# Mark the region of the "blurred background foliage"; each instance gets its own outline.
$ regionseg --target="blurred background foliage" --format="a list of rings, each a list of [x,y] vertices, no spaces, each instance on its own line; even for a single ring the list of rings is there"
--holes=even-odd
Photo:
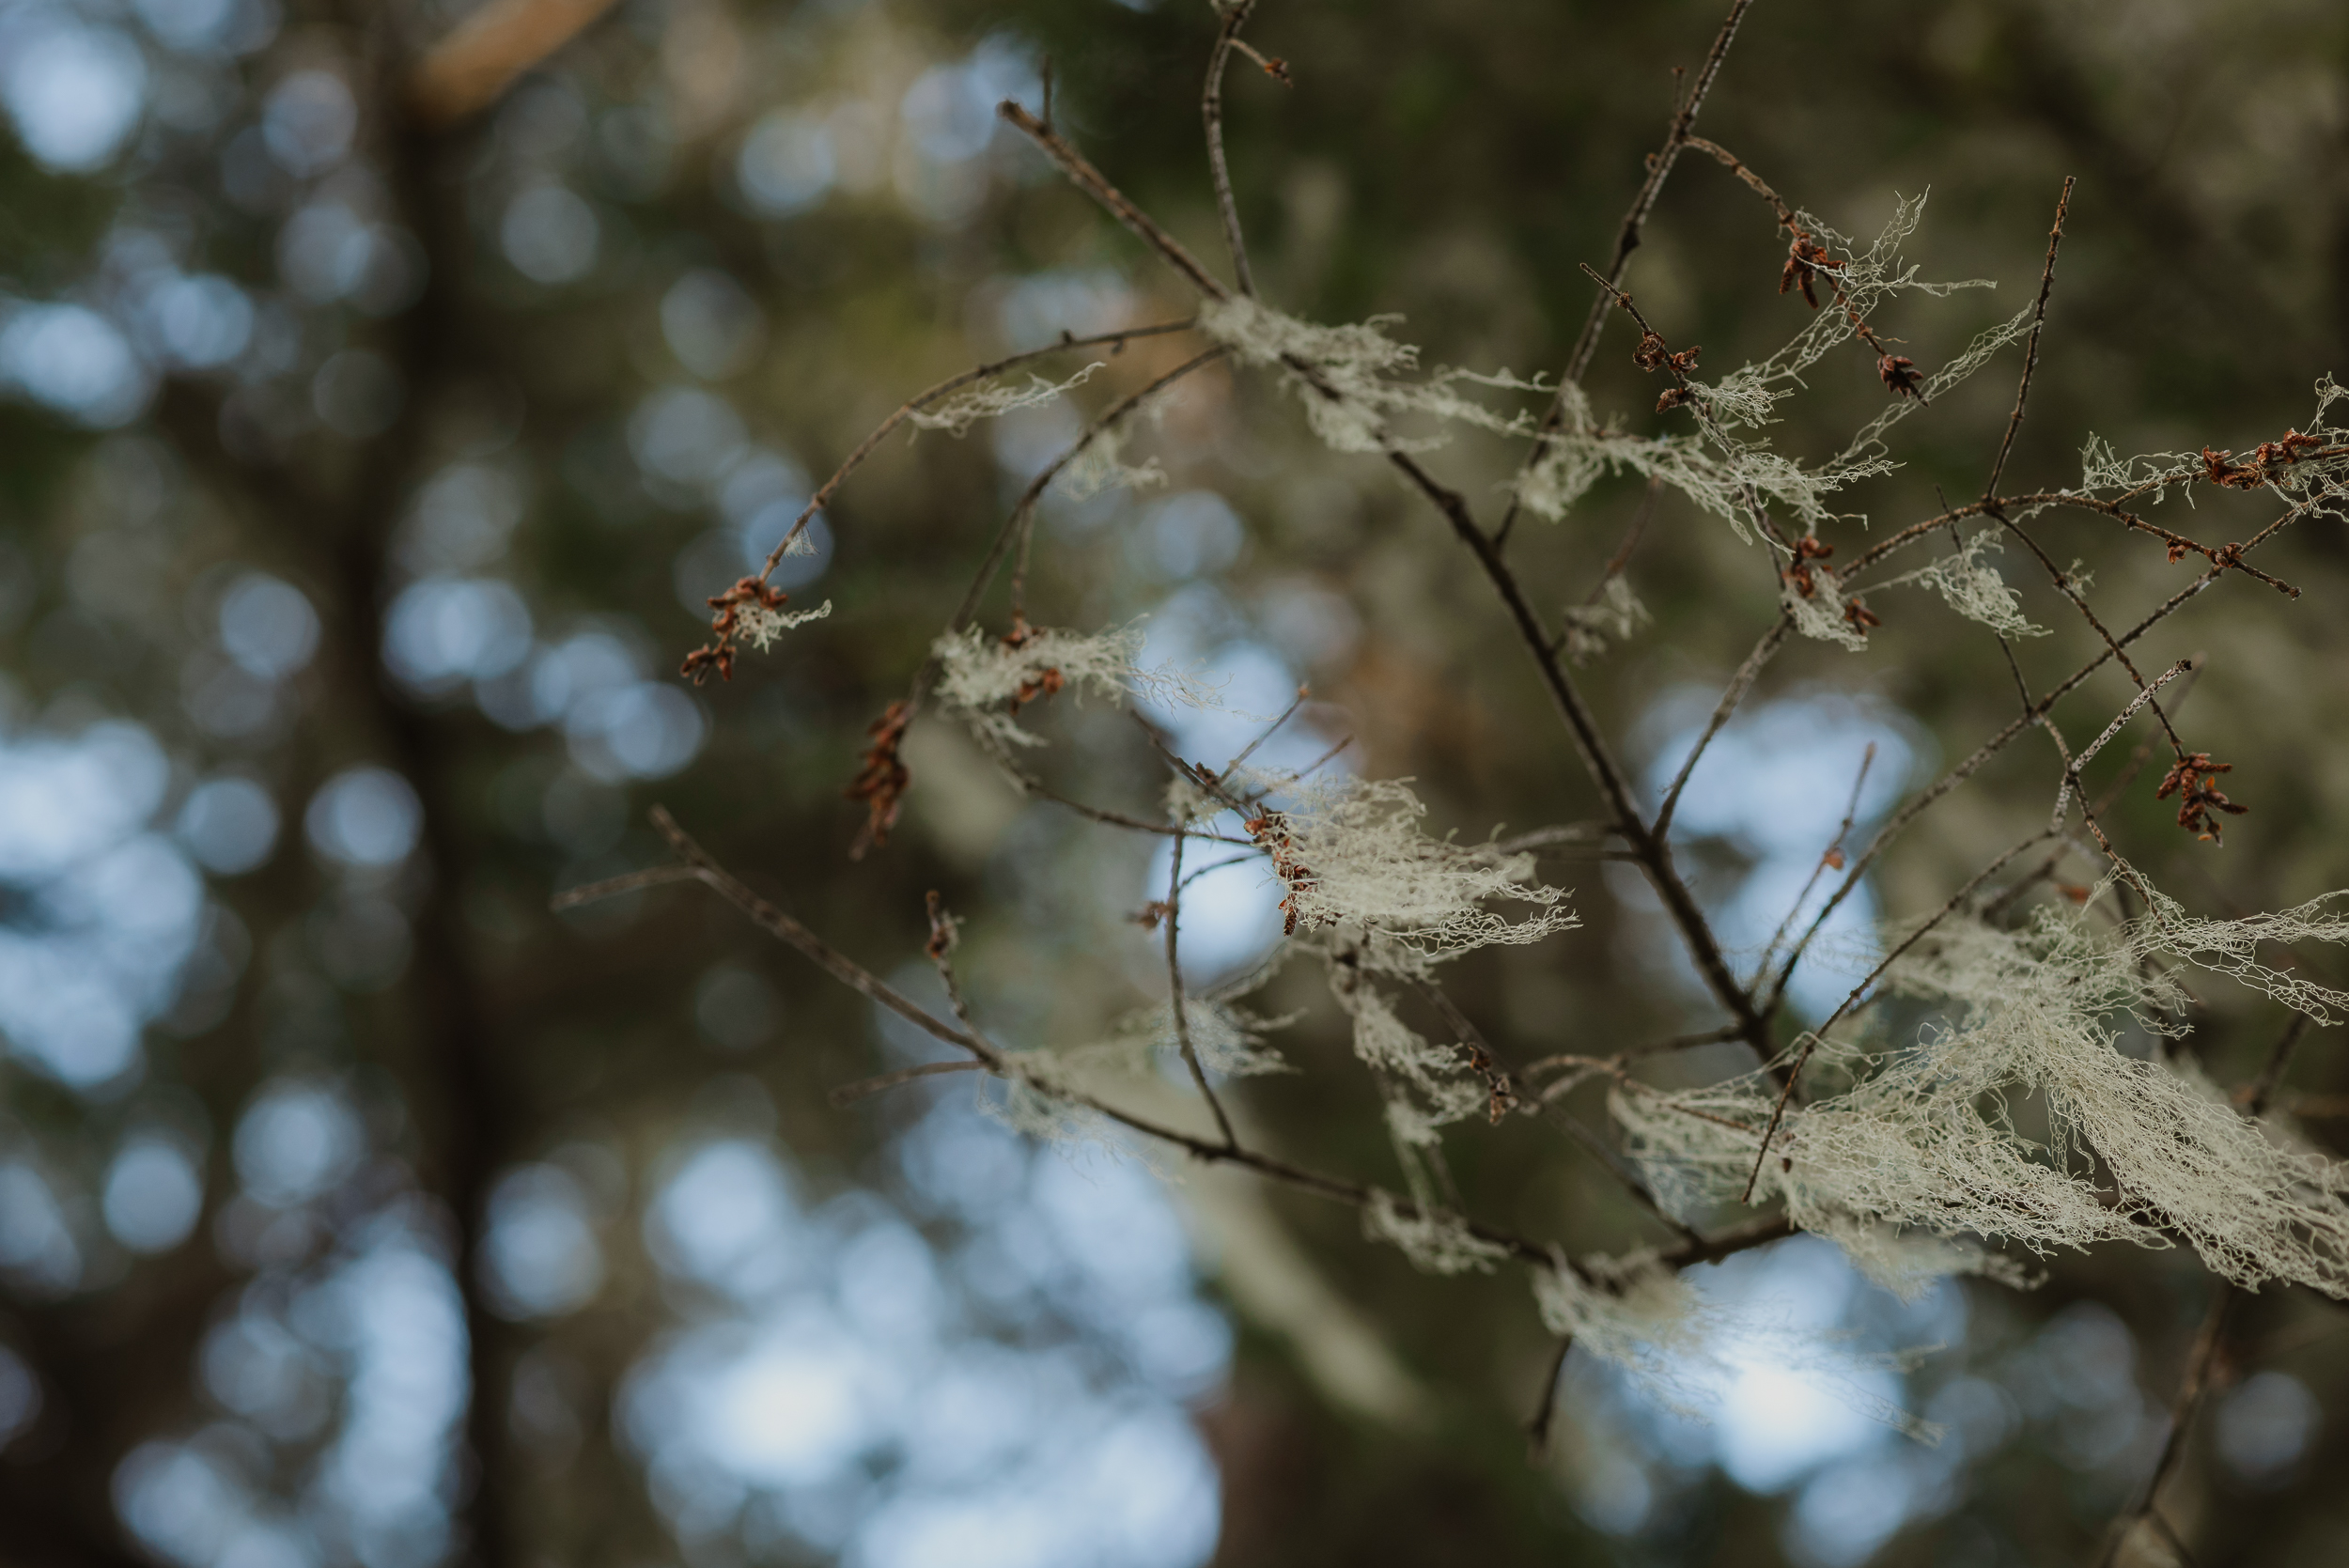
[[[922,894],[939,888],[970,923],[962,967],[983,1018],[1005,1040],[1097,1040],[1162,995],[1149,848],[1023,799],[940,726],[920,725],[906,825],[854,863],[847,800],[865,726],[910,679],[1010,501],[1079,426],[1058,404],[956,438],[899,438],[850,482],[777,581],[832,615],[696,690],[670,674],[701,635],[702,601],[764,556],[817,480],[904,396],[986,356],[1184,314],[1189,302],[1005,128],[1050,59],[1060,124],[1202,257],[1221,255],[1198,133],[1206,6],[1166,0],[626,0],[475,111],[437,123],[418,62],[466,22],[463,0],[339,9],[303,0],[6,0],[0,5],[0,1562],[186,1567],[1517,1561],[1953,1565],[2079,1561],[2145,1473],[2209,1285],[2190,1256],[2053,1259],[2031,1294],[1946,1286],[1904,1309],[1805,1238],[1703,1272],[1865,1346],[1942,1346],[1846,1393],[1893,1400],[1948,1425],[1927,1449],[1854,1413],[1852,1400],[1767,1363],[1725,1374],[1687,1420],[1575,1357],[1548,1456],[1529,1464],[1522,1430],[1553,1350],[1511,1273],[1431,1281],[1360,1237],[1355,1215],[1201,1172],[1035,1149],[975,1109],[965,1079],[828,1108],[825,1092],[935,1048],[906,1036],[694,890],[623,897],[557,917],[558,889],[661,859],[646,810],[663,802],[726,862],[833,941],[933,996]],[[2012,489],[2072,483],[2091,431],[2124,451],[2244,447],[2306,421],[2312,380],[2349,367],[2349,18],[2309,0],[1937,0],[1936,5],[1762,0],[1700,127],[1849,233],[1872,234],[1897,194],[1931,192],[1912,254],[1930,276],[1991,280],[1878,323],[1923,365],[2034,288],[2062,176],[2081,178]],[[1267,297],[1327,322],[1399,311],[1430,362],[1553,374],[1716,7],[1268,4],[1252,30],[1295,87],[1236,69],[1227,99],[1239,203]],[[1146,614],[1153,656],[1200,661],[1262,709],[1302,679],[1314,748],[1351,734],[1350,767],[1414,778],[1439,831],[1563,824],[1598,809],[1470,563],[1379,465],[1328,453],[1278,389],[1205,371],[1153,427],[1164,488],[1047,505],[1032,603],[1044,623],[1093,629]],[[1921,598],[1888,598],[1865,656],[1793,648],[1723,741],[1682,818],[1700,889],[1736,942],[1759,944],[1832,831],[1863,746],[1880,747],[1863,815],[1875,820],[2014,711],[2013,681],[1987,636]],[[2207,652],[2191,742],[2235,762],[2224,850],[2193,845],[2148,777],[2114,809],[2115,832],[2159,882],[2211,913],[2294,901],[2349,882],[2342,623],[2330,524],[2288,533],[2263,560],[2297,600],[2232,578],[2150,641],[2153,664]],[[2322,1484],[2347,1442],[2338,1309],[2270,1292],[2234,1327],[2211,1415],[2166,1506],[2201,1562],[2337,1562],[2349,1529]],[[1463,963],[1455,990],[1517,1058],[1610,1049],[1710,1021],[1622,865],[1544,868],[1575,887],[1584,929]],[[1627,569],[1656,623],[1585,676],[1633,765],[1663,774],[1772,610],[1772,574],[1719,522],[1667,499]],[[1805,317],[1767,212],[1720,169],[1684,160],[1630,272],[1642,306],[1675,343],[1703,342],[1707,368],[1759,356]],[[1300,965],[1259,1003],[1298,1073],[1235,1091],[1246,1122],[1299,1160],[1392,1181],[1376,1098]],[[1549,1126],[1469,1127],[1452,1172],[1474,1211],[1581,1250],[1654,1239],[1603,1170]],[[2043,809],[2054,765],[2020,744],[1936,812],[1859,904],[1892,914],[1932,908]],[[1853,495],[1875,528],[1977,494],[2014,393],[2013,356],[1900,432],[1904,468]],[[1579,603],[1642,503],[1630,481],[1605,483],[1566,523],[1522,525],[1523,577],[1548,608]],[[1089,800],[1148,810],[1160,776],[1131,727],[1063,701],[1045,770]],[[2099,522],[2050,518],[2049,545],[2131,621],[2193,570]],[[1200,983],[1245,969],[1278,935],[1253,872],[1202,882],[1184,932]],[[1821,365],[1773,437],[1818,455],[1881,405],[1855,350]],[[2193,1048],[2223,1084],[2247,1079],[2281,1020],[2213,995]],[[2313,1035],[2284,1100],[2323,1145],[2349,1084]],[[1653,389],[1611,330],[1591,378],[1600,411],[1647,429]],[[1465,436],[1434,460],[1490,517],[1518,453]],[[2093,651],[2044,583],[2021,590],[2056,633],[2019,651],[2036,688]],[[1138,343],[1078,395],[1088,409],[1178,362],[1181,339]],[[2108,670],[2061,714],[2088,735],[2125,698]],[[2259,504],[2201,499],[2199,536],[2250,532]],[[1233,739],[1211,722],[1176,733],[1194,755]]]

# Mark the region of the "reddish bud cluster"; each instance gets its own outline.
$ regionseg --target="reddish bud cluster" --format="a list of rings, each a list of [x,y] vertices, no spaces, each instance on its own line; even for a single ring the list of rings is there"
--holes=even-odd
[[[2180,796],[2179,826],[2196,832],[2200,840],[2221,843],[2221,824],[2208,814],[2214,809],[2229,815],[2243,815],[2248,807],[2230,800],[2211,781],[2216,775],[2232,770],[2232,765],[2214,762],[2205,752],[2182,755],[2163,778],[2156,791],[2156,800],[2167,800],[2173,792]]]
[[[955,920],[944,911],[941,893],[934,889],[927,893],[926,902],[930,933],[925,951],[934,963],[944,960],[957,943],[957,931]]]
[[[1696,345],[1673,353],[1660,335],[1651,331],[1646,331],[1635,351],[1633,363],[1641,368],[1649,372],[1668,367],[1676,374],[1683,375],[1696,368],[1703,346]]]
[[[1284,913],[1284,936],[1294,936],[1300,920],[1299,896],[1315,885],[1315,877],[1299,857],[1282,813],[1266,809],[1244,822],[1245,831],[1270,857],[1273,870],[1287,890],[1279,906]]]
[[[2289,429],[2280,441],[2263,442],[2242,462],[2234,462],[2232,451],[2216,451],[2206,446],[2201,452],[2206,479],[2223,487],[2251,489],[2263,488],[2279,469],[2294,465],[2311,451],[2326,445],[2322,438]]]
[[[1917,396],[1921,397],[1921,378],[1912,360],[1906,356],[1897,356],[1887,353],[1879,356],[1877,367],[1880,378],[1896,396]]]
[[[1810,307],[1816,310],[1820,303],[1814,287],[1814,280],[1819,273],[1840,272],[1845,264],[1832,259],[1827,250],[1800,229],[1793,229],[1789,256],[1782,271],[1779,289],[1781,296],[1798,287]]]
[[[1488,1089],[1488,1123],[1498,1125],[1507,1113],[1518,1104],[1518,1097],[1510,1076],[1483,1046],[1471,1040],[1460,1040],[1454,1046],[1469,1069],[1486,1079]]]
[[[1055,694],[1065,687],[1066,679],[1062,671],[1057,666],[1046,668],[1022,681],[1006,702],[1006,710],[1016,714],[1024,705]],[[1004,647],[1016,650],[1034,639],[1034,632],[1028,627],[1023,613],[1014,612],[1012,630],[1001,640]]]
[[[788,595],[755,577],[744,577],[723,594],[706,599],[714,612],[711,624],[714,642],[691,652],[683,661],[679,672],[699,686],[712,670],[729,682],[736,655],[735,638],[739,630],[739,615],[746,606],[776,612],[787,601]]]
[[[863,753],[860,772],[844,795],[867,803],[869,818],[858,837],[855,851],[860,856],[866,847],[886,845],[888,833],[897,820],[904,794],[910,782],[910,771],[898,755],[911,716],[907,700],[898,698],[867,730],[874,741]]]
[[[1827,559],[1834,553],[1834,547],[1812,536],[1806,536],[1794,541],[1794,561],[1782,573],[1783,580],[1803,598],[1813,598],[1818,588],[1811,563]]]

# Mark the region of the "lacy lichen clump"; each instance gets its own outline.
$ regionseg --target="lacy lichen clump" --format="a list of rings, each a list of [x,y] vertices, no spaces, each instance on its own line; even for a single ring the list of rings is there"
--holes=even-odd
[[[1403,1150],[1436,1144],[1440,1126],[1469,1118],[1486,1107],[1488,1096],[1485,1084],[1472,1076],[1456,1053],[1432,1046],[1404,1023],[1385,997],[1340,966],[1332,971],[1332,993],[1352,1020],[1355,1054],[1377,1077],[1387,1100],[1387,1121],[1391,1137]]]
[[[1887,587],[1914,583],[1935,590],[1954,612],[2009,638],[2046,636],[2049,629],[2029,621],[2014,590],[1983,557],[2001,549],[1997,535],[1987,528],[1965,539],[1952,553],[1879,585]]]
[[[1532,883],[1534,857],[1429,838],[1420,828],[1425,809],[1403,781],[1294,781],[1242,771],[1249,786],[1287,801],[1252,820],[1251,832],[1273,858],[1293,930],[1329,930],[1338,943],[1359,947],[1364,968],[1403,976],[1423,974],[1430,965],[1482,946],[1533,942],[1577,924],[1563,890]],[[1484,907],[1496,899],[1537,906],[1534,912],[1516,922]]]
[[[1800,1374],[1855,1410],[1928,1444],[1938,1440],[1942,1430],[1909,1414],[1879,1393],[1880,1374],[1906,1370],[1921,1358],[1922,1351],[1858,1354],[1835,1336],[1818,1334],[1775,1320],[1765,1311],[1734,1312],[1643,1251],[1616,1258],[1563,1259],[1532,1273],[1533,1293],[1545,1325],[1554,1333],[1570,1337],[1576,1348],[1619,1368],[1667,1407],[1700,1420],[1742,1367],[1764,1366]]]
[[[1892,383],[1901,396],[1859,431],[1836,458],[1812,467],[1736,433],[1773,423],[1776,405],[1803,385],[1803,373],[1836,347],[1858,336],[1868,312],[1891,295],[1913,292],[1939,298],[1959,289],[1994,287],[1983,280],[1944,283],[1919,280],[1916,267],[1900,268],[1899,247],[1915,231],[1924,205],[1922,198],[1905,199],[1865,252],[1806,213],[1798,219],[1821,249],[1845,255],[1836,267],[1840,308],[1818,313],[1779,350],[1712,383],[1690,379],[1687,396],[1668,393],[1671,406],[1693,408],[1699,417],[1700,435],[1637,437],[1596,421],[1579,387],[1565,387],[1540,458],[1519,477],[1516,496],[1528,508],[1551,520],[1562,518],[1601,474],[1628,470],[1678,490],[1750,540],[1754,505],[1781,509],[1808,531],[1828,520],[1827,499],[1836,491],[1895,468],[1881,440],[1890,427],[1975,373],[2000,349],[2027,334],[2033,313],[2029,309],[1977,334],[1963,353],[1921,379],[1903,370]],[[1793,606],[1798,630],[1849,646],[1865,645],[1857,629],[1844,624],[1840,601],[1829,615]]]
[[[978,738],[1002,756],[1015,749],[1041,744],[1043,739],[1016,723],[1016,715],[1027,705],[1069,688],[1116,698],[1134,694],[1202,707],[1214,702],[1214,691],[1202,681],[1168,667],[1144,672],[1136,661],[1144,641],[1137,627],[1087,635],[1058,629],[1030,629],[1021,620],[1005,637],[992,637],[975,626],[941,637],[932,647],[941,668],[937,689],[941,701]]]
[[[1365,1234],[1397,1247],[1423,1272],[1442,1275],[1487,1271],[1508,1256],[1506,1250],[1475,1236],[1465,1221],[1451,1212],[1421,1203],[1409,1214],[1391,1194],[1375,1193],[1363,1211]]]
[[[738,612],[738,637],[763,652],[782,634],[801,625],[830,616],[833,603],[828,598],[817,608],[802,612],[782,611],[756,604],[746,604]]]
[[[2193,482],[2202,479],[2221,488],[2273,490],[2308,510],[2341,517],[2344,481],[2349,481],[2349,428],[2330,423],[2333,404],[2349,398],[2349,392],[2326,373],[2314,383],[2317,405],[2306,434],[2295,428],[2239,456],[2234,451],[2157,452],[2121,458],[2108,442],[2091,433],[2081,450],[2083,492],[2108,493],[2124,500],[2151,492],[2156,505],[2176,489],[2193,502]]]
[[[1626,641],[1651,622],[1650,613],[1634,593],[1626,580],[1619,574],[1607,579],[1594,603],[1567,608],[1563,613],[1564,649],[1570,660],[1579,667],[1604,654],[1611,644]]]
[[[1055,401],[1087,381],[1094,373],[1103,368],[1105,362],[1094,362],[1058,383],[1032,375],[1027,385],[983,385],[952,396],[930,408],[913,410],[907,417],[919,427],[942,430],[959,438],[979,422]]]
[[[1192,1048],[1204,1069],[1219,1077],[1249,1077],[1294,1071],[1265,1037],[1291,1020],[1263,1018],[1222,997],[1194,996],[1186,999],[1183,1022]],[[1100,1054],[1135,1069],[1175,1062],[1180,1051],[1172,1005],[1163,1002],[1125,1017]]]
[[[1702,1367],[1707,1347],[1722,1327],[1719,1311],[1710,1307],[1680,1274],[1656,1265],[1651,1256],[1637,1254],[1623,1259],[1595,1261],[1579,1268],[1563,1260],[1532,1275],[1534,1294],[1544,1325],[1555,1334],[1567,1335],[1586,1353],[1629,1372],[1643,1384],[1664,1394],[1668,1404],[1686,1408],[1693,1367]]]
[[[2320,1017],[2343,997],[2255,960],[2261,940],[2349,938],[2349,929],[2320,904],[2240,922],[2194,921],[2160,898],[2150,911],[2105,932],[2080,908],[2044,908],[2020,931],[1959,920],[1931,933],[1890,974],[1889,986],[1943,1010],[1908,1046],[1874,1054],[1831,1042],[1819,1055],[1852,1078],[1849,1088],[1788,1113],[1762,1165],[1754,1201],[1782,1198],[1795,1223],[1844,1240],[1859,1264],[1890,1282],[1912,1281],[1929,1260],[1888,1260],[1874,1226],[1910,1227],[1945,1238],[2009,1239],[2036,1253],[2119,1239],[2158,1249],[2184,1235],[2217,1274],[2248,1287],[2279,1278],[2349,1296],[2349,1172],[2278,1144],[2163,1048],[2185,994],[2159,965],[2173,958],[2232,976]],[[1660,1195],[1682,1204],[1735,1197],[1750,1171],[1777,1087],[1759,1075],[1699,1093],[1618,1092],[1614,1112]],[[2015,1110],[2027,1100],[2040,1108],[2049,1130],[2043,1143],[2019,1132]],[[2147,1057],[2124,1052],[2123,1026],[2133,1022],[2152,1045]],[[1960,1253],[1957,1265],[1983,1272],[1979,1261]]]
[[[1167,484],[1169,476],[1155,456],[1134,465],[1124,461],[1124,449],[1130,433],[1126,426],[1098,429],[1079,453],[1060,471],[1057,482],[1071,500],[1083,501],[1114,489],[1141,490]]]
[[[1230,347],[1245,364],[1286,369],[1315,434],[1334,450],[1352,454],[1423,449],[1442,443],[1440,435],[1404,438],[1389,427],[1394,416],[1418,415],[1514,436],[1532,433],[1533,419],[1525,411],[1499,412],[1455,390],[1462,383],[1515,392],[1549,392],[1542,382],[1522,380],[1505,370],[1488,375],[1455,368],[1442,368],[1419,380],[1404,381],[1394,378],[1418,369],[1418,349],[1387,336],[1385,328],[1403,319],[1392,314],[1334,327],[1307,322],[1275,311],[1251,297],[1238,296],[1203,307],[1199,324],[1207,334]]]

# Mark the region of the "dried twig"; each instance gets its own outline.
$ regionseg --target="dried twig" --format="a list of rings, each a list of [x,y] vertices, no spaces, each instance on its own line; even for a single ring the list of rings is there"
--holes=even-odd
[[[1255,291],[1236,202],[1231,185],[1222,136],[1222,89],[1227,65],[1239,33],[1252,13],[1256,0],[1234,0],[1223,15],[1206,73],[1202,107],[1206,139],[1216,200],[1232,257],[1237,292],[1252,298]]]
[[[1178,955],[1178,941],[1183,855],[1187,835],[1178,831],[1174,839],[1168,891],[1162,915],[1164,950],[1168,975],[1170,1006],[1175,1038],[1181,1058],[1209,1109],[1227,1148],[1239,1148],[1234,1126],[1209,1082],[1193,1046],[1189,1026],[1186,989]]]
[[[2178,1393],[2172,1404],[2163,1447],[2134,1503],[2113,1522],[2098,1559],[2099,1568],[2109,1568],[2137,1525],[2151,1517],[2174,1539],[2174,1532],[2155,1512],[2160,1494],[2183,1459],[2185,1441],[2208,1396],[2229,1317],[2246,1292],[2230,1282],[2219,1283],[2187,1358]],[[2244,1104],[2245,1114],[2255,1118],[2263,1113],[2310,1019],[2296,1013],[2269,1054]]]
[[[2063,181],[2050,232],[2041,282],[2026,348],[2025,363],[2018,385],[2015,402],[1983,490],[1983,501],[1988,504],[1996,499],[1998,488],[2024,417],[2030,382],[2037,365],[2043,326],[2068,205],[2076,181],[2068,175]]]

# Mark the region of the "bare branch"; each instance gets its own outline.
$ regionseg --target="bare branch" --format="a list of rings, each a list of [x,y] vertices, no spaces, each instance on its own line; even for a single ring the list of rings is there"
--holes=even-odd
[[[1174,835],[1168,889],[1163,914],[1164,944],[1172,1020],[1180,1055],[1214,1118],[1227,1148],[1237,1150],[1239,1144],[1234,1127],[1206,1077],[1191,1041],[1188,1018],[1186,990],[1178,955],[1180,901],[1183,883],[1181,873],[1186,835],[1179,831]]]
[[[871,1095],[928,1077],[984,1069],[984,1064],[976,1061],[959,1060],[919,1064],[838,1086],[829,1093],[828,1101],[835,1109],[843,1109]]]
[[[2024,417],[2030,385],[2038,362],[2040,340],[2056,262],[2075,179],[2067,175],[2062,185],[2050,232],[2041,283],[2026,349],[2025,364],[2018,386],[2015,403],[1983,491],[1984,503],[1993,501]]]
[[[1207,70],[1203,101],[1203,115],[1209,163],[1216,198],[1231,256],[1238,292],[1252,298],[1255,292],[1235,198],[1232,191],[1222,136],[1222,88],[1228,61],[1238,35],[1253,11],[1255,0],[1237,0],[1225,10]]]
[[[1581,382],[1601,334],[1613,292],[1618,288],[1645,224],[1673,169],[1752,0],[1734,1],[1688,92],[1679,101],[1663,146],[1647,159],[1647,174],[1620,222],[1608,270],[1569,353],[1560,390],[1519,472],[1520,480],[1548,456],[1549,437],[1563,425],[1566,408],[1564,387]],[[1496,533],[1496,541],[1504,544],[1516,522],[1520,505],[1513,498]]]
[[[1229,298],[1229,292],[1189,252],[1128,200],[1068,143],[1048,125],[1017,103],[1008,100],[999,105],[1000,116],[1030,137],[1063,172],[1182,274],[1206,297],[1220,302]]]
[[[1115,353],[1130,341],[1190,330],[1196,323],[1189,319],[1128,329],[1079,338],[1064,334],[1062,339],[1046,347],[1011,355],[951,377],[907,400],[856,446],[831,477],[814,492],[801,513],[767,558],[758,576],[765,582],[818,511],[828,505],[844,482],[906,419],[959,390],[1034,360],[1084,348],[1108,346]]]

